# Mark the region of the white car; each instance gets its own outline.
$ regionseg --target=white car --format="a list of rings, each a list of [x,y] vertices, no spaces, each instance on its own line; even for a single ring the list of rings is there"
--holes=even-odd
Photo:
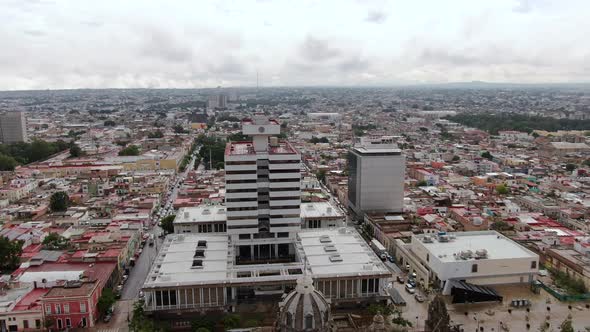
[[[405,287],[406,291],[410,294],[414,294],[415,293],[415,289],[412,285],[408,283],[408,284],[405,285]]]

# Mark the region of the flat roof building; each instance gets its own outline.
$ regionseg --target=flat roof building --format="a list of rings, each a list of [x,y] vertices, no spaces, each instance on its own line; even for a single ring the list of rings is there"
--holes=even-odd
[[[348,204],[358,217],[362,218],[363,213],[381,213],[394,212],[399,213],[403,212],[403,205],[405,170],[405,158],[401,151],[393,141],[392,137],[370,138],[362,138],[360,142],[349,150],[348,155],[349,168],[348,189]]]
[[[476,231],[470,232],[427,234],[413,235],[409,244],[404,243],[398,239],[398,249],[396,253],[398,260],[416,274],[421,283],[443,290],[443,294],[447,295],[453,292],[454,280],[479,285],[486,285],[530,283],[538,273],[538,255],[495,231]]]

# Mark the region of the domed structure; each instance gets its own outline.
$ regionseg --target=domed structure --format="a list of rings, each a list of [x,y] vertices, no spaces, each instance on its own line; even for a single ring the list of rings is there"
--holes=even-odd
[[[277,330],[283,332],[326,332],[331,331],[331,320],[330,303],[321,292],[314,289],[312,277],[305,275],[297,281],[297,285],[295,289],[284,297],[283,301],[279,305],[279,313],[277,321]]]

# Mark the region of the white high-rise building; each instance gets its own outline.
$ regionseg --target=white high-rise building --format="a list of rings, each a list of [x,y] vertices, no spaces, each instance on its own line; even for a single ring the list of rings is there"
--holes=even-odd
[[[242,125],[242,133],[252,137],[252,141],[244,142],[231,142],[227,144],[225,155],[226,184],[227,232],[231,239],[238,259],[248,260],[273,259],[292,256],[294,252],[294,238],[301,227],[300,212],[301,196],[300,187],[300,166],[301,156],[287,141],[279,141],[277,137],[280,133],[280,126],[277,121],[268,119],[263,113],[256,113],[253,119],[244,121]]]
[[[405,171],[405,158],[401,151],[393,141],[392,137],[372,138],[363,138],[356,145],[349,150],[348,156],[349,168],[348,191],[348,206],[361,218],[363,213],[369,212],[376,213],[399,213],[403,212],[404,185]]]
[[[15,143],[20,142],[27,142],[28,140],[26,128],[26,122],[25,113],[20,111],[16,112],[7,112],[1,115],[0,116],[0,131],[2,143],[7,144]]]

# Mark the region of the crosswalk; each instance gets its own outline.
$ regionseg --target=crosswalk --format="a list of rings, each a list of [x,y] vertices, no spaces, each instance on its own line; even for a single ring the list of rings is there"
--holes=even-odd
[[[112,328],[108,329],[98,329],[97,332],[119,332],[120,330],[120,328]]]

